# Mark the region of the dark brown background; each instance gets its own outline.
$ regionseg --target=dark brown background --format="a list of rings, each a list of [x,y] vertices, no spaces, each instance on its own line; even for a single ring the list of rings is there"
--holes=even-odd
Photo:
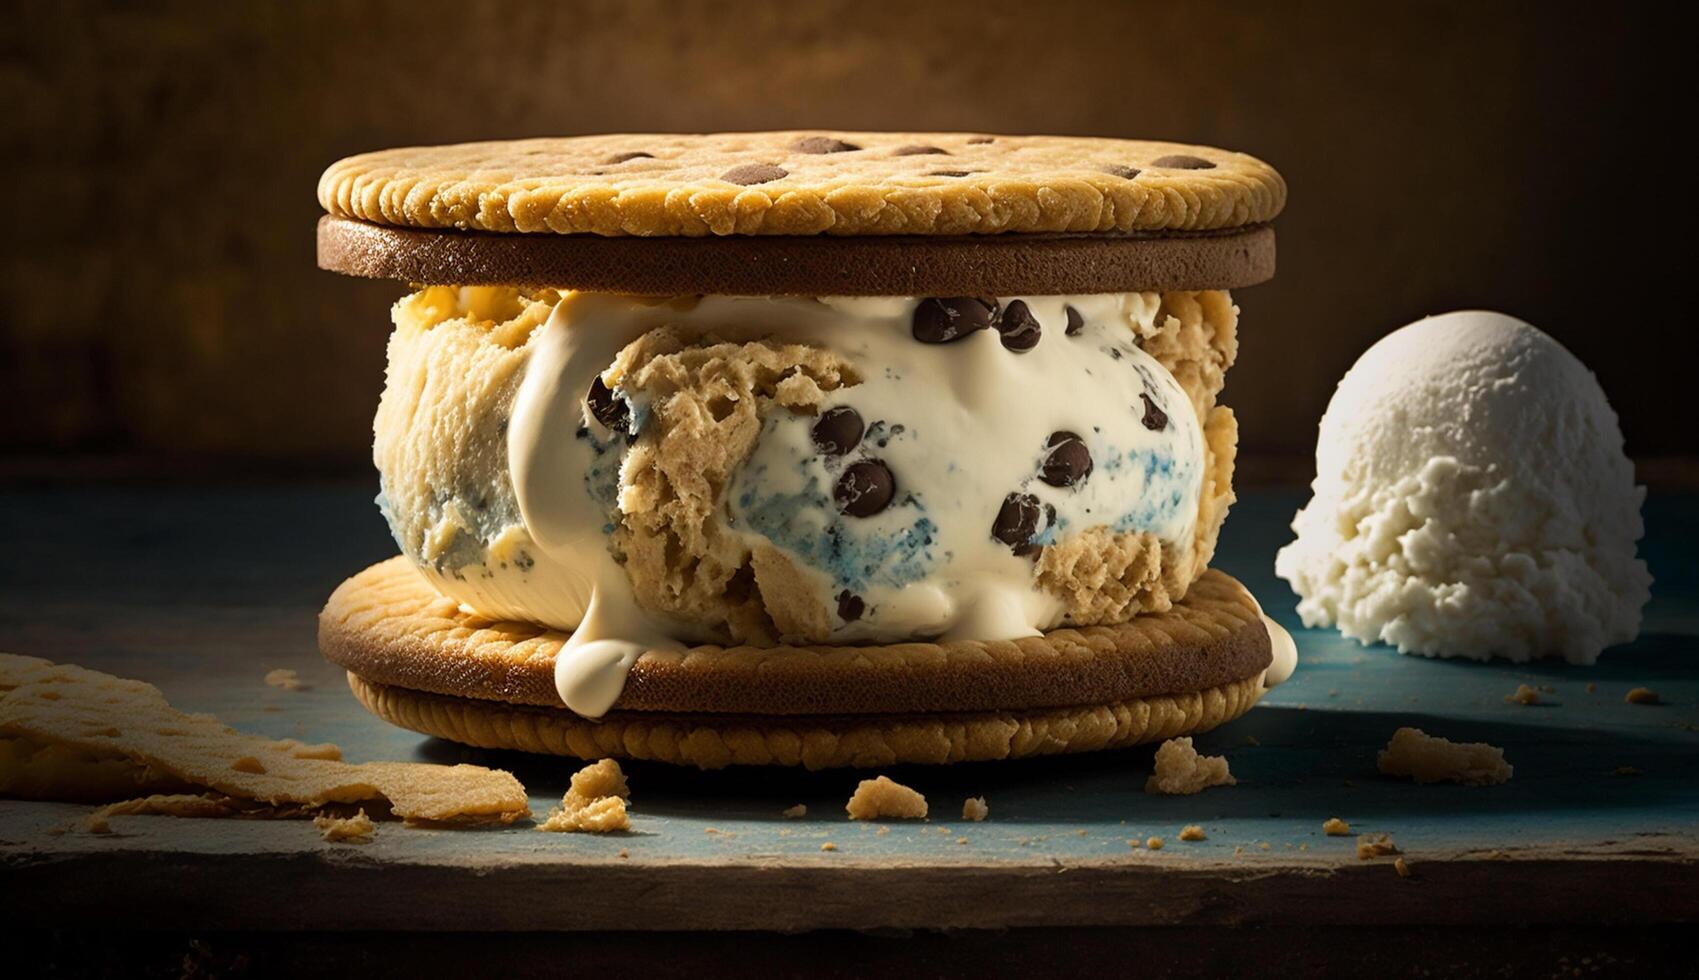
[[[330,4],[8,3],[0,29],[0,191],[10,212],[0,280],[0,454],[15,460],[110,454],[239,459],[274,470],[362,467],[381,381],[388,306],[400,287],[338,278],[314,269],[315,179],[338,156],[389,145],[545,134],[808,127],[945,129],[1148,136],[1242,148],[1275,163],[1291,184],[1276,282],[1241,293],[1243,353],[1228,390],[1251,454],[1306,455],[1333,383],[1360,351],[1384,332],[1422,314],[1478,305],[1516,313],[1558,336],[1597,371],[1623,418],[1631,452],[1642,457],[1693,454],[1696,444],[1684,390],[1691,368],[1674,353],[1686,331],[1681,269],[1691,246],[1660,248],[1657,228],[1689,223],[1692,174],[1673,151],[1685,110],[1686,42],[1655,6],[1485,3],[1382,4],[917,2],[497,4],[413,0]]]

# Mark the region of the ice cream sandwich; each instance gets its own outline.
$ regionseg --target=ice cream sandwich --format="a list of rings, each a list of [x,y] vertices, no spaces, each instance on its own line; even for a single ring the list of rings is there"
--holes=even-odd
[[[372,711],[407,728],[484,747],[695,764],[875,765],[996,759],[1130,745],[1205,730],[1241,714],[1293,668],[1293,646],[1236,580],[1208,568],[1232,495],[1236,422],[1218,399],[1237,350],[1238,311],[1228,291],[1269,279],[1284,181],[1260,159],[1208,147],[1109,139],[958,134],[780,132],[707,135],[611,135],[388,150],[340,160],[320,180],[319,265],[333,271],[412,284],[394,308],[388,375],[373,431],[382,509],[402,553],[343,582],[321,614],[320,645]]]

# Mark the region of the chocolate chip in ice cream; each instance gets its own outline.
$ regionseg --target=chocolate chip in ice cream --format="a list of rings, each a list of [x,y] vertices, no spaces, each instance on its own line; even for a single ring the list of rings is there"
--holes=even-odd
[[[593,380],[586,398],[587,405],[592,416],[607,429],[613,432],[622,433],[627,431],[630,415],[629,405],[625,401],[614,394],[598,374]]]
[[[1150,162],[1151,166],[1175,169],[1214,169],[1215,163],[1196,156],[1184,154],[1164,155]]]
[[[1064,309],[1066,320],[1065,335],[1070,336],[1075,336],[1083,330],[1085,323],[1083,316],[1078,310],[1070,305],[1066,305]]]
[[[811,436],[814,446],[822,453],[833,456],[841,456],[850,452],[861,442],[865,429],[862,418],[856,410],[847,406],[840,406],[825,410],[811,428]]]
[[[997,305],[995,301],[973,297],[924,298],[915,308],[912,321],[912,332],[915,339],[925,343],[941,344],[956,341],[974,332],[992,326],[997,318]]]
[[[1004,347],[1017,353],[1024,353],[1036,347],[1042,335],[1041,326],[1024,301],[1015,300],[1004,309],[998,319],[997,326]]]
[[[1093,465],[1090,453],[1079,434],[1068,431],[1056,431],[1050,436],[1046,444],[1047,452],[1040,469],[1040,480],[1054,487],[1070,487],[1083,482],[1092,470]]]
[[[846,623],[858,621],[865,613],[865,603],[863,599],[847,590],[843,590],[836,596],[838,616]]]
[[[733,168],[722,174],[720,179],[731,183],[745,186],[765,183],[786,177],[789,173],[785,169],[771,164],[756,163],[742,165]]]
[[[860,460],[848,466],[839,478],[834,488],[834,499],[840,511],[850,516],[862,518],[873,516],[886,508],[895,495],[895,478],[888,466],[882,460]]]
[[[821,136],[801,137],[793,143],[791,147],[793,151],[809,154],[825,154],[855,151],[862,148],[858,145],[834,138]]]
[[[1031,540],[1038,532],[1041,520],[1054,521],[1054,509],[1031,494],[1014,492],[1007,495],[994,521],[991,534],[993,538],[1009,546],[1016,555],[1025,556],[1036,553],[1041,547]]]
[[[1146,428],[1155,431],[1162,431],[1168,426],[1168,416],[1157,404],[1148,393],[1140,393],[1144,406],[1144,411],[1142,422]]]
[[[653,158],[653,154],[642,151],[634,151],[632,152],[625,152],[616,154],[604,160],[603,163],[609,165],[622,163],[634,159]]]
[[[948,151],[935,146],[925,145],[905,145],[894,150],[892,155],[897,156],[924,155],[948,155]]]

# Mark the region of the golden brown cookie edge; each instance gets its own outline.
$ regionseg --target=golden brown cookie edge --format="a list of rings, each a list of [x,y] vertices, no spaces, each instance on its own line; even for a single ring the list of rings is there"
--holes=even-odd
[[[1145,614],[1121,625],[1052,630],[1044,636],[1000,642],[913,643],[855,647],[696,647],[680,652],[649,651],[637,659],[615,711],[791,716],[855,715],[1024,710],[1114,703],[1139,698],[1192,692],[1259,675],[1272,661],[1270,640],[1254,602],[1240,582],[1211,569],[1166,613]],[[433,590],[403,557],[396,557],[352,576],[333,593],[320,617],[319,642],[326,658],[372,683],[449,696],[559,709],[552,660],[568,635],[529,624],[491,621],[468,615]]]
[[[717,769],[732,765],[779,765],[821,769],[989,761],[1120,748],[1207,731],[1243,715],[1263,694],[1260,674],[1200,691],[1105,704],[1031,711],[876,717],[817,718],[806,716],[783,718],[614,712],[597,721],[585,720],[566,710],[507,705],[374,684],[350,672],[349,684],[358,701],[376,716],[399,727],[477,747],[568,756],[586,760],[614,757]]]
[[[607,134],[390,148],[363,153],[334,162],[320,177],[317,196],[328,214],[399,227],[614,236],[923,235],[1199,230],[1243,227],[1275,218],[1285,205],[1286,182],[1271,165],[1249,154],[1210,146],[1118,138],[1003,134],[863,132],[841,133],[843,153],[797,145],[828,135],[815,130],[694,134]]]

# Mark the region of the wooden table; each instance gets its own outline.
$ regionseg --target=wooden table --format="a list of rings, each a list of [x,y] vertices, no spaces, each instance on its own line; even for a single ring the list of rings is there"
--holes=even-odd
[[[1144,794],[1150,748],[1061,759],[889,771],[929,797],[932,820],[878,827],[846,821],[842,805],[862,773],[742,770],[708,773],[630,764],[634,831],[618,837],[540,834],[525,826],[483,831],[418,830],[385,823],[367,846],[324,844],[308,823],[120,818],[112,835],[49,834],[86,812],[77,806],[0,801],[0,909],[15,928],[112,924],[182,933],[244,931],[243,948],[346,963],[350,949],[391,949],[387,962],[492,962],[489,944],[458,945],[443,933],[571,929],[576,935],[501,943],[502,954],[552,956],[567,942],[580,963],[649,963],[660,947],[625,930],[696,932],[699,947],[773,966],[810,962],[819,974],[843,973],[847,961],[824,950],[866,949],[867,936],[919,929],[891,952],[943,974],[981,962],[1007,967],[1042,950],[1049,966],[1134,957],[1146,972],[1180,972],[1246,955],[1263,965],[1415,964],[1465,970],[1497,958],[1539,972],[1579,965],[1667,969],[1695,963],[1674,933],[1699,917],[1699,578],[1692,557],[1699,497],[1654,496],[1643,549],[1658,579],[1640,639],[1591,668],[1424,660],[1298,628],[1291,595],[1270,568],[1300,494],[1247,491],[1228,524],[1217,565],[1240,577],[1299,639],[1299,672],[1246,717],[1198,739],[1201,751],[1227,754],[1240,785],[1176,799]],[[562,795],[572,762],[464,749],[386,726],[364,713],[314,647],[314,614],[339,578],[394,551],[363,482],[276,487],[0,490],[0,647],[157,682],[176,704],[267,735],[336,741],[350,758],[481,762],[515,771],[540,816]],[[1504,747],[1516,777],[1499,787],[1420,786],[1377,776],[1374,755],[1398,726]],[[1401,879],[1387,860],[1358,861],[1350,838],[1322,834],[1328,816],[1345,818],[1355,833],[1391,833],[1414,874]],[[750,945],[700,930],[855,930]],[[354,943],[338,930],[422,930],[435,935]],[[310,686],[294,693],[265,686],[265,673],[293,667]],[[984,795],[992,808],[985,824],[959,820],[963,798]],[[1535,707],[1504,702],[1520,682],[1551,689]],[[1636,685],[1656,689],[1664,704],[1628,705],[1622,696]],[[85,956],[86,944],[64,939],[43,957]],[[313,943],[263,936],[267,930],[309,930]],[[965,946],[952,930],[1001,930]],[[1202,825],[1207,841],[1180,842],[1181,826]],[[1168,842],[1160,852],[1128,845],[1154,835]],[[809,807],[805,820],[779,816],[796,802]]]

